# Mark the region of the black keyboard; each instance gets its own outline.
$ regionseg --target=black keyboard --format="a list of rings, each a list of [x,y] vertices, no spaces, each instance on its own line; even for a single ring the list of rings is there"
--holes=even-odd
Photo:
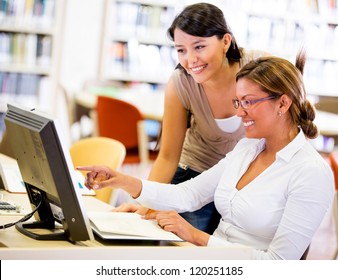
[[[6,201],[0,201],[0,215],[3,214],[20,213],[21,211],[21,207],[13,203]]]

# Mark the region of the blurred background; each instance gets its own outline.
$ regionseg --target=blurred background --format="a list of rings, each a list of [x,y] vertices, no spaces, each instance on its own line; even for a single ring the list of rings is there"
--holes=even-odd
[[[176,53],[166,35],[166,30],[176,15],[187,5],[201,1],[172,0],[4,0],[0,3],[0,140],[5,128],[2,120],[8,102],[13,102],[47,111],[61,120],[65,129],[69,143],[92,134],[95,128],[89,113],[95,106],[95,96],[99,94],[114,96],[124,93],[127,99],[142,98],[142,102],[157,108],[163,98],[163,89],[170,74],[177,62]],[[250,49],[260,49],[293,61],[298,50],[303,47],[307,50],[308,57],[304,77],[309,98],[320,110],[338,114],[338,15],[337,0],[273,0],[269,1],[257,0],[217,0],[209,1],[222,9],[238,43],[242,47]],[[323,137],[316,142],[319,149],[333,149],[334,143],[330,138],[335,139],[337,133],[332,115],[321,115],[318,119]],[[150,135],[157,135],[159,127],[156,122],[149,122],[146,129]]]

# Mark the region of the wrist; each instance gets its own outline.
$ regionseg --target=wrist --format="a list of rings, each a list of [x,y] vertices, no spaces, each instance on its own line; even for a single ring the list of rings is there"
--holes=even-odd
[[[207,246],[210,236],[209,234],[200,230],[196,229],[196,230],[193,235],[193,241],[192,243],[198,246]]]
[[[139,197],[141,193],[142,189],[142,182],[141,180],[136,178],[130,177],[132,183],[128,184],[130,186],[130,190],[127,190],[132,197],[133,198],[135,199]]]

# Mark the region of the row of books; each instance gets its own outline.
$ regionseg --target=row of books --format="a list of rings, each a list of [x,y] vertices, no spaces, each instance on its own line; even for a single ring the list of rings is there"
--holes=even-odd
[[[122,34],[136,34],[143,35],[152,30],[157,30],[158,34],[164,34],[169,25],[174,17],[176,13],[174,6],[171,7],[153,6],[136,3],[126,2],[116,2],[116,5],[111,5],[110,16],[111,21],[109,26],[113,27],[115,26],[119,26],[118,32]],[[118,30],[114,30],[115,33]]]
[[[10,73],[0,72],[0,113],[6,111],[7,103],[13,102],[17,104],[20,104],[26,107],[37,108],[46,112],[50,112],[53,108],[55,101],[55,93],[51,89],[51,79],[47,76],[43,76],[31,74],[26,74]]]
[[[248,11],[255,13],[265,14],[272,15],[281,15],[284,19],[286,14],[291,15],[301,16],[306,14],[307,15],[333,16],[338,14],[338,0],[294,0],[290,1],[282,0],[272,0],[268,1],[264,0],[241,0],[236,3],[240,2],[242,6]],[[233,6],[234,1],[230,0],[226,0],[224,6],[227,7]]]
[[[55,5],[55,0],[0,0],[0,23],[4,24],[26,26],[36,26],[49,27],[53,24]]]
[[[290,10],[294,12],[304,11],[310,13],[308,14],[312,14],[332,17],[330,16],[338,15],[338,0],[309,0],[305,1],[298,0],[294,1],[290,1]]]
[[[108,55],[106,71],[108,75],[118,74],[122,72],[134,75],[150,76],[153,75],[161,75],[164,77],[168,77],[177,64],[177,58],[176,50],[169,46],[146,45],[138,43],[136,39],[132,39],[127,42],[111,42],[110,51]]]
[[[52,40],[51,36],[43,35],[32,34],[16,33],[4,32],[0,32],[0,63],[7,64],[12,64],[27,65],[31,66],[37,65],[47,67],[50,65],[51,60],[52,44]]]
[[[0,95],[5,96],[3,95],[10,96],[36,96],[38,92],[41,76],[33,74],[26,74],[14,73],[0,72]]]
[[[304,45],[309,53],[318,53],[318,49],[325,50],[325,54],[332,53],[331,60],[338,60],[338,54],[336,50],[338,49],[338,21],[337,25],[319,24],[308,22],[295,22],[297,21],[288,22],[279,19],[273,20],[264,17],[250,16],[247,23],[246,43],[251,46],[268,50],[272,48],[277,49],[292,49],[293,45],[300,42]]]

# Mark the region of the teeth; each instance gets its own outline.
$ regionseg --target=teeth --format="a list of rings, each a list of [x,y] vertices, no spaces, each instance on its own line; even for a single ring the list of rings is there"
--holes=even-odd
[[[204,67],[205,69],[205,66],[201,66],[199,67],[192,68],[190,69],[194,72],[197,72],[203,69]]]
[[[254,124],[254,121],[250,121],[246,122],[243,122],[244,127],[247,127]]]

